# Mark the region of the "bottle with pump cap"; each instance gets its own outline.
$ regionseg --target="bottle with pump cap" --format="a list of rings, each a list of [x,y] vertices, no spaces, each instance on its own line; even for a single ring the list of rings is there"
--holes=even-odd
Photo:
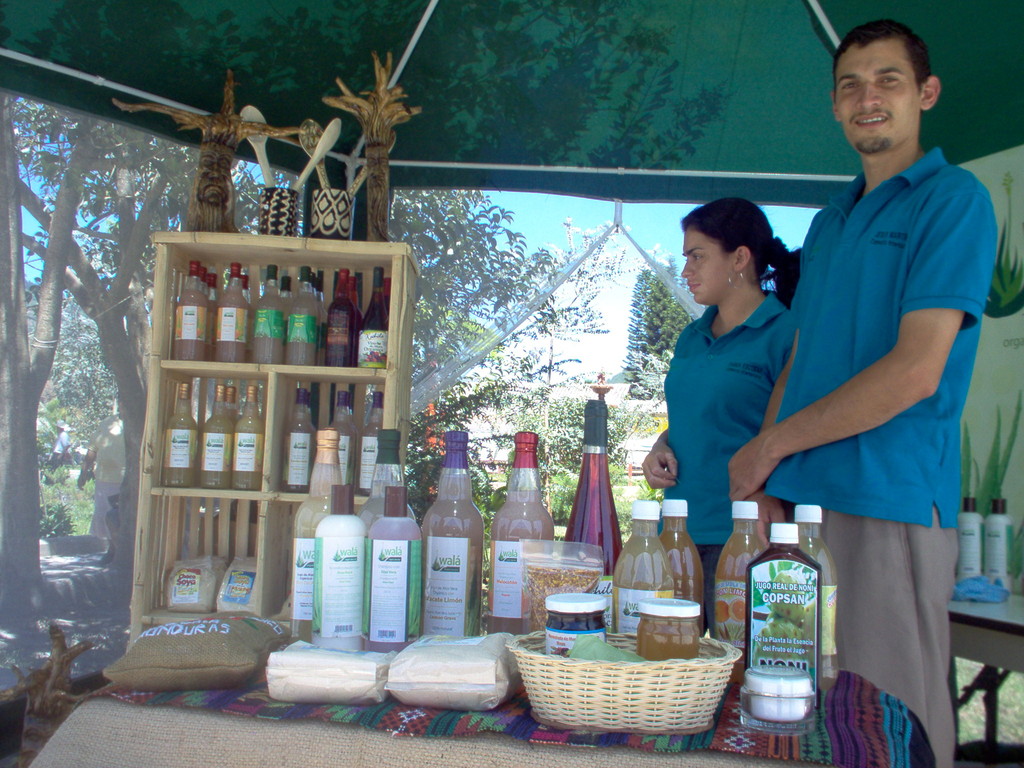
[[[165,428],[165,437],[162,479],[163,485],[170,487],[194,487],[198,437],[198,429],[196,421],[192,414],[191,393],[191,383],[182,381],[177,388],[177,396],[172,415]]]
[[[218,383],[215,387],[215,397],[211,417],[203,424],[199,465],[199,485],[203,488],[224,490],[231,488],[232,451],[235,421],[227,406],[227,387]]]
[[[336,400],[334,418],[330,426],[337,431],[339,436],[338,449],[339,462],[345,483],[356,483],[354,472],[357,447],[359,443],[359,433],[353,415],[351,405],[351,396],[348,390],[340,388],[336,393]]]
[[[249,304],[244,295],[242,283],[241,264],[233,261],[229,268],[229,280],[226,288],[218,300],[214,349],[216,362],[245,362],[248,339],[248,320]]]
[[[364,628],[367,638],[367,650],[385,652],[402,649],[420,634],[422,590],[422,550],[421,533],[416,521],[407,516],[407,492],[405,487],[389,486],[386,490],[384,515],[377,520],[369,530],[367,547],[368,571],[364,596]]]
[[[295,402],[284,432],[282,487],[285,492],[306,493],[309,489],[309,479],[312,466],[314,428],[309,405],[310,401],[310,392],[302,386],[296,389]]]
[[[749,562],[765,548],[757,531],[758,511],[757,503],[753,501],[733,501],[732,508],[733,530],[719,557],[715,577],[715,615],[714,632],[716,639],[731,643],[744,654],[736,663],[731,681],[741,684],[746,663],[746,627],[745,622],[747,602],[746,570]]]
[[[821,592],[819,611],[821,620],[819,686],[823,690],[828,690],[835,682],[839,670],[838,666],[835,627],[838,594],[837,573],[834,560],[828,547],[821,535],[822,509],[817,505],[795,505],[795,519],[800,535],[800,548],[821,566]]]
[[[361,506],[359,516],[369,530],[378,519],[384,515],[386,504],[386,488],[391,487],[405,486],[403,469],[400,463],[399,449],[401,438],[400,430],[383,429],[379,433],[377,459],[369,497]],[[407,507],[407,516],[416,519],[411,507]]]
[[[378,435],[383,426],[383,391],[374,391],[372,397],[372,403],[367,423],[361,433],[359,444],[358,465],[357,489],[360,494],[367,494],[371,492],[377,458],[378,446]]]
[[[697,548],[687,531],[688,506],[686,501],[681,499],[665,499],[662,505],[662,513],[663,527],[660,538],[668,556],[674,579],[674,598],[692,601],[702,606],[704,593],[704,580],[701,560]]]
[[[983,561],[984,519],[976,510],[976,499],[972,497],[964,497],[962,501],[962,510],[958,515],[958,525],[957,529],[959,552],[957,564],[957,580],[980,576],[983,572]]]
[[[531,432],[520,432],[515,435],[515,453],[513,467],[509,475],[506,501],[495,514],[491,525],[489,606],[490,612],[488,632],[528,633],[529,617],[524,609],[523,574],[521,539],[552,540],[554,536],[553,520],[542,498],[542,489],[537,459],[538,434]]]
[[[320,521],[316,530],[312,637],[314,644],[321,647],[350,650],[362,650],[363,607],[366,545],[366,527],[354,512],[354,488],[350,485],[332,487],[332,513]]]
[[[441,634],[455,636],[474,636],[480,634],[480,608],[482,581],[483,520],[479,510],[473,502],[467,455],[468,434],[462,430],[445,432],[445,454],[440,476],[437,499],[424,516],[422,530],[424,540],[423,617],[423,634]]]
[[[820,684],[819,656],[821,631],[821,566],[800,548],[798,525],[787,523],[772,523],[769,547],[750,562],[747,569],[746,585],[748,593],[746,616],[746,634],[750,640],[747,665],[751,668],[790,667],[809,673],[816,693]]]
[[[201,265],[199,261],[190,261],[188,275],[184,281],[176,302],[174,336],[172,347],[172,358],[176,360],[201,361],[207,359],[207,347],[206,342],[208,318],[208,301],[203,283],[200,277]]]
[[[310,643],[313,613],[313,588],[315,572],[315,537],[318,523],[331,513],[331,487],[343,485],[337,458],[337,433],[329,428],[316,432],[317,449],[310,481],[309,495],[296,510],[293,525],[292,632],[292,636]]]
[[[656,500],[635,500],[632,506],[633,533],[623,547],[616,565],[613,578],[613,610],[615,631],[619,633],[636,634],[640,618],[639,604],[641,600],[652,598],[672,598],[674,589],[673,572],[666,552],[658,536],[658,524],[660,517],[660,506]]]
[[[992,498],[991,503],[991,510],[984,524],[984,574],[990,582],[1010,589],[1011,585],[1008,573],[1011,546],[1013,539],[1012,524],[1006,512],[1006,498]]]

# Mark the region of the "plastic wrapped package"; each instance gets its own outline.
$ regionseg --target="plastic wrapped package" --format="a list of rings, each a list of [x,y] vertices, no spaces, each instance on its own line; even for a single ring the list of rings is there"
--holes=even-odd
[[[266,673],[270,696],[276,700],[302,703],[349,704],[365,705],[381,703],[386,697],[385,685],[388,679],[389,666],[397,654],[321,648],[300,640],[271,655],[268,660]]]
[[[196,613],[212,612],[216,609],[218,589],[226,568],[226,560],[216,555],[197,558],[175,562],[169,571],[165,592],[167,607],[169,611]]]

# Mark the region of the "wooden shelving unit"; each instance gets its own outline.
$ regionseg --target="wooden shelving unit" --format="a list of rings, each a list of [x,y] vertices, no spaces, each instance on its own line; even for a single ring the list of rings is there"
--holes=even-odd
[[[202,616],[165,610],[165,583],[171,565],[183,556],[221,555],[230,562],[237,555],[257,558],[256,609],[264,617],[280,616],[290,592],[292,517],[305,495],[279,491],[282,468],[282,428],[299,385],[314,389],[313,407],[318,426],[326,426],[332,419],[333,394],[339,386],[353,388],[355,418],[361,424],[369,388],[384,391],[384,426],[408,432],[413,314],[418,267],[405,244],[357,242],[216,233],[166,232],[152,236],[157,247],[152,315],[153,328],[137,522],[134,584],[131,607],[131,638],[148,626]],[[373,267],[381,266],[392,281],[387,369],[383,370],[171,360],[174,301],[192,259],[220,272],[231,262],[240,262],[251,277],[250,293],[258,295],[263,268],[272,263],[295,278],[301,265],[333,275],[340,268],[362,273],[364,301],[370,294]],[[259,491],[215,491],[198,488],[170,488],[159,485],[163,460],[163,430],[173,406],[177,382],[192,381],[194,414],[201,429],[211,406],[213,386],[218,382],[236,385],[241,399],[247,383],[259,384],[266,433],[262,486]]]

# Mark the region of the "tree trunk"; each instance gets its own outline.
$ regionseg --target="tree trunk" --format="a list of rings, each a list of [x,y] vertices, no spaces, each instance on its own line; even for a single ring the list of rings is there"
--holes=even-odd
[[[367,183],[367,219],[368,240],[372,242],[388,242],[389,204],[390,197],[389,182],[389,168],[388,145],[368,145],[366,151]]]

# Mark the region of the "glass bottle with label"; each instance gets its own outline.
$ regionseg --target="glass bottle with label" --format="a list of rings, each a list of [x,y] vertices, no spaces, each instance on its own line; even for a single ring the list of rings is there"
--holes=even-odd
[[[312,464],[314,427],[310,410],[310,392],[302,386],[296,390],[295,402],[284,430],[284,441],[282,487],[285,492],[306,493],[309,488],[309,478]]]
[[[186,360],[190,361],[205,360],[207,355],[206,343],[208,303],[204,286],[200,278],[201,265],[199,261],[189,261],[189,270],[176,301],[174,335],[172,347],[172,358],[176,360]]]
[[[445,432],[445,454],[438,487],[438,497],[423,519],[424,563],[423,634],[441,634],[455,636],[472,636],[480,634],[480,606],[482,574],[483,522],[480,512],[473,502],[467,456],[468,434],[462,430]]]
[[[334,297],[327,311],[327,332],[325,356],[325,366],[353,366],[358,338],[356,323],[357,310],[351,302],[348,289],[349,270],[343,268],[338,274]]]
[[[205,288],[209,309],[207,313],[206,334],[206,359],[215,360],[215,346],[217,322],[217,308],[218,298],[216,273],[212,271],[208,272],[204,268],[202,278]]]
[[[703,604],[704,584],[702,564],[696,547],[688,533],[686,527],[688,511],[687,501],[680,499],[665,499],[662,506],[663,529],[660,538],[668,556],[674,579],[674,598],[692,601],[699,605]]]
[[[277,277],[278,269],[276,265],[268,265],[262,295],[256,304],[253,338],[252,359],[253,363],[270,364],[279,364],[284,362],[284,340],[285,326],[284,303],[278,287]]]
[[[613,578],[613,608],[615,631],[621,633],[636,634],[640,618],[639,604],[641,600],[652,598],[672,598],[674,589],[673,575],[667,554],[658,536],[658,525],[660,517],[660,504],[655,500],[636,500],[632,506],[632,534],[623,547],[616,565]]]
[[[338,449],[339,462],[345,483],[355,483],[354,472],[357,446],[359,445],[359,433],[353,415],[351,405],[351,396],[348,390],[339,388],[336,394],[336,400],[334,416],[331,427],[337,431],[339,436]]]
[[[488,632],[528,633],[529,617],[524,608],[523,581],[523,566],[520,541],[524,539],[554,540],[553,520],[543,500],[537,458],[538,434],[531,432],[520,432],[515,435],[515,453],[513,467],[509,475],[506,501],[495,514],[491,527],[491,565],[489,599],[490,614]]]
[[[387,368],[388,328],[388,308],[385,303],[383,289],[383,267],[373,267],[373,288],[370,303],[365,314],[359,335],[358,356],[357,363],[358,367]]]
[[[743,682],[743,672],[746,665],[746,626],[745,621],[747,601],[746,569],[749,562],[765,548],[757,530],[758,510],[757,503],[753,501],[733,501],[732,508],[733,530],[719,557],[715,578],[715,620],[714,631],[716,639],[730,643],[739,649],[743,655],[735,664],[731,681],[738,684]]]
[[[422,590],[422,549],[421,532],[417,522],[406,515],[407,493],[405,486],[388,486],[386,490],[384,515],[377,520],[369,530],[367,552],[369,561],[364,600],[364,617],[367,640],[366,650],[382,652],[397,651],[405,647],[420,634]]]
[[[352,650],[361,650],[363,646],[363,619],[366,540],[366,528],[354,511],[354,493],[351,484],[332,487],[332,513],[320,521],[316,530],[312,642],[321,647]]]
[[[749,668],[788,667],[800,669],[808,673],[817,692],[819,685],[819,648],[821,633],[821,566],[800,548],[798,525],[787,523],[772,523],[769,547],[751,560],[747,568],[746,585],[748,596],[745,621],[745,634],[749,638],[748,663]]]
[[[383,425],[383,392],[375,391],[372,395],[372,403],[368,420],[361,434],[359,444],[357,490],[359,494],[368,494],[372,491],[373,478],[376,464],[378,447],[378,434]]]
[[[313,611],[313,584],[315,572],[315,537],[318,523],[331,512],[331,486],[343,485],[337,458],[337,433],[331,428],[316,432],[317,448],[314,465],[310,480],[309,496],[302,502],[296,511],[293,526],[292,630],[293,637],[309,642],[311,638]]]
[[[285,348],[285,362],[290,365],[315,365],[317,361],[317,352],[319,321],[319,309],[311,280],[310,267],[300,267],[299,288],[292,302],[287,328]]]
[[[817,505],[796,505],[794,512],[800,535],[799,547],[820,565],[821,600],[819,606],[821,620],[819,686],[823,690],[828,690],[835,682],[838,674],[837,649],[835,635],[835,625],[837,606],[837,574],[834,560],[828,547],[821,536],[822,508]]]
[[[262,489],[265,425],[260,416],[258,400],[258,386],[250,383],[246,388],[246,399],[235,427],[233,454],[233,470],[232,485],[235,490],[249,490],[258,491]]]
[[[368,529],[384,514],[386,502],[386,488],[391,487],[405,486],[404,474],[400,461],[400,446],[401,434],[399,430],[383,429],[378,433],[378,443],[377,462],[375,467],[370,496],[362,505],[359,512],[360,517]],[[407,507],[407,515],[411,518],[416,519],[411,507]]]
[[[171,487],[191,487],[195,485],[195,472],[198,437],[198,430],[196,421],[192,414],[191,393],[191,383],[182,381],[177,388],[177,394],[172,415],[168,421],[165,430],[164,456],[162,478],[163,485]]]
[[[231,489],[232,454],[235,420],[227,408],[226,395],[227,386],[218,383],[215,387],[215,397],[211,417],[203,424],[199,465],[199,487],[211,489]]]
[[[228,284],[217,303],[217,312],[215,346],[215,360],[219,362],[245,362],[246,358],[249,304],[244,295],[242,283],[241,264],[234,262],[230,264]]]

